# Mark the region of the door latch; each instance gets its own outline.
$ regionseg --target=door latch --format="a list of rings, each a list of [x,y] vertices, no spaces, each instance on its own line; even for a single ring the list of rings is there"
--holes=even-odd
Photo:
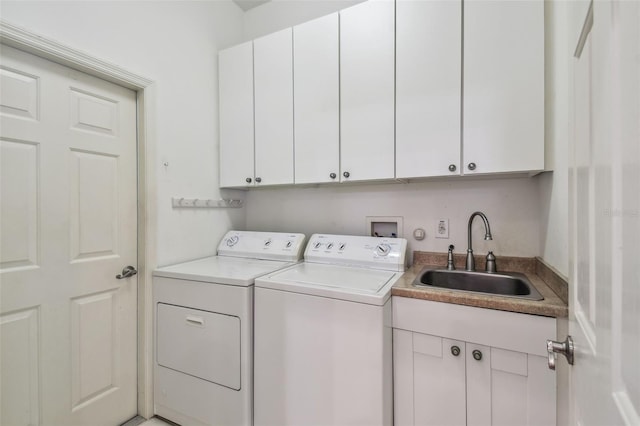
[[[557,369],[556,368],[557,353],[562,354],[566,357],[567,361],[570,365],[574,365],[574,345],[572,337],[570,335],[562,342],[550,340],[547,340],[548,364],[549,369],[553,370]]]
[[[137,270],[132,266],[126,266],[122,271],[122,273],[117,275],[116,276],[117,279],[122,279],[130,277],[137,274]]]

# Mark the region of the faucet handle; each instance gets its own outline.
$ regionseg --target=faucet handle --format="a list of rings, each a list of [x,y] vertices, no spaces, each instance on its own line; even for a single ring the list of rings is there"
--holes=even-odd
[[[447,259],[447,270],[455,270],[455,267],[453,257],[453,253],[454,245],[449,245]]]
[[[497,272],[496,265],[496,258],[492,251],[489,251],[486,257],[486,266],[485,271],[488,273],[495,273]]]

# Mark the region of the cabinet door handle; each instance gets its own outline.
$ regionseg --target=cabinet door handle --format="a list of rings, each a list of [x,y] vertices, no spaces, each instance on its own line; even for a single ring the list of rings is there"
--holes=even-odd
[[[329,175],[331,179],[335,179],[337,177],[336,173],[330,173],[330,175]]]
[[[480,361],[482,358],[482,352],[478,350],[474,350],[472,353],[474,359],[478,361]]]
[[[460,351],[461,352],[459,347],[454,345],[454,346],[451,347],[451,354],[456,357],[460,355]]]
[[[468,169],[472,171],[476,169],[476,163],[472,162],[468,164]]]
[[[250,177],[248,177],[244,180],[248,183],[251,183],[252,182],[252,178]]]
[[[261,183],[262,180],[261,177],[256,177],[255,180],[257,183]]]
[[[448,168],[449,171],[451,172],[455,172],[457,168],[455,164],[450,164]]]
[[[350,173],[347,171],[346,170],[343,174],[343,175],[345,178],[349,178],[350,177]]]

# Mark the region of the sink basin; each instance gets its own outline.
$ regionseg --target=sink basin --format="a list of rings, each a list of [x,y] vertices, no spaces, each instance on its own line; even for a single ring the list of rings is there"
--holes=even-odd
[[[418,275],[413,284],[419,286],[424,286],[469,292],[493,294],[503,296],[522,298],[532,300],[542,300],[544,299],[529,281],[524,274],[516,273],[493,273],[475,272],[452,270],[437,270],[425,268]]]

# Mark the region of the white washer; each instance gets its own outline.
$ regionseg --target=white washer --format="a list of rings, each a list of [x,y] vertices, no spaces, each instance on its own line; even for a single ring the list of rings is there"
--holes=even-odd
[[[392,338],[390,290],[405,269],[406,239],[315,234],[311,238],[305,252],[305,262],[257,279],[255,283],[254,378],[254,423],[259,426],[284,425],[298,426],[313,425],[392,425]]]
[[[218,255],[154,270],[153,294],[155,310],[154,414],[184,425],[251,425],[253,397],[253,285],[256,277],[293,265],[300,260],[305,237],[301,234],[229,231],[219,244]]]

